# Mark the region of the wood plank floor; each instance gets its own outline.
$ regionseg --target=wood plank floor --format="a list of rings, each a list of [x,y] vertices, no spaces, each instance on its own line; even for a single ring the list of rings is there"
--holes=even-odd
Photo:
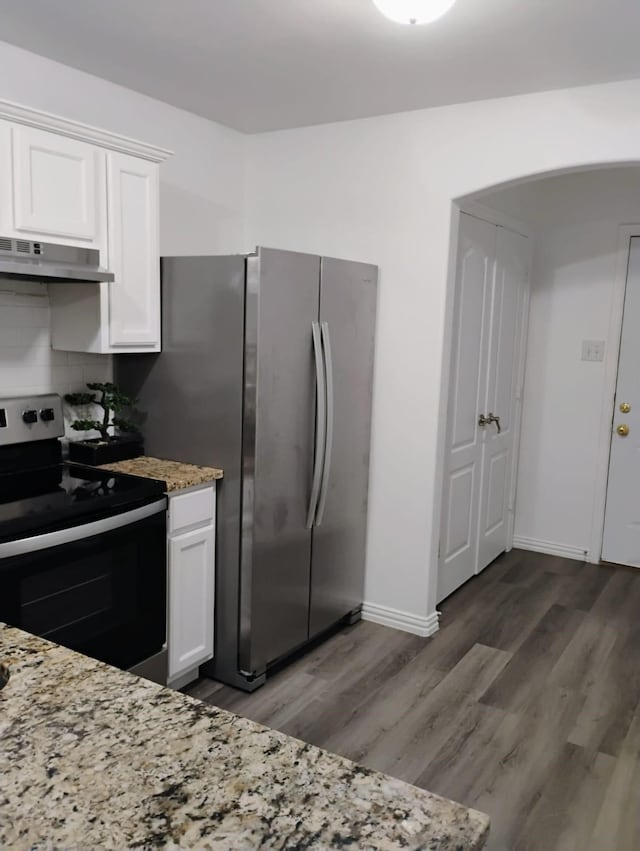
[[[640,847],[640,571],[608,565],[599,566],[514,550],[501,558],[443,603],[440,633],[427,640],[366,622],[347,628],[269,679],[264,687],[250,696],[204,678],[185,690],[192,695],[490,814],[493,823],[488,847],[497,851],[637,851]]]

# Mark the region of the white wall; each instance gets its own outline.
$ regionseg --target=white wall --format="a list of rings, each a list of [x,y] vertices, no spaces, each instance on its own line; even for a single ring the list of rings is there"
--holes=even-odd
[[[0,396],[27,395],[55,392],[61,394],[83,389],[86,382],[107,381],[112,377],[111,359],[107,356],[82,353],[53,351],[51,347],[49,323],[49,299],[47,285],[34,283],[1,282],[0,287]],[[80,437],[79,433],[69,432],[75,439]]]
[[[76,120],[171,149],[175,154],[160,168],[160,249],[162,254],[218,253],[244,251],[244,136],[238,132],[106,81],[4,43],[0,41],[0,98]],[[19,389],[18,381],[27,380],[33,392],[66,392],[82,388],[83,382],[95,373],[110,376],[111,357],[54,353],[49,350],[48,328],[41,327],[38,334],[18,334],[19,346],[7,341],[14,305],[26,323],[29,313],[43,320],[48,315],[46,298],[25,302],[4,296],[0,302],[0,395]]]
[[[616,360],[619,338],[609,339],[620,224],[640,223],[640,169],[624,168],[558,177],[488,196],[482,202],[528,221],[534,230],[535,240],[518,487],[515,535],[525,542],[598,558],[600,552],[590,553],[594,526],[602,521],[599,494],[604,477],[598,467],[604,442],[608,446],[609,436],[601,433],[602,406],[612,404],[606,379],[607,360]],[[605,340],[607,357],[603,363],[581,361],[582,340]]]
[[[632,162],[640,159],[640,80],[472,103],[358,121],[265,134],[248,140],[249,241],[280,247],[325,253],[378,263],[381,268],[373,429],[367,580],[367,601],[426,619],[435,606],[443,428],[447,381],[443,379],[443,355],[450,331],[450,303],[447,297],[453,199],[529,174],[608,162]]]
[[[228,128],[104,80],[7,44],[0,41],[0,98],[83,122],[171,149],[175,153],[161,168],[161,254],[186,254],[207,251],[212,253],[243,250],[244,170],[244,135]]]

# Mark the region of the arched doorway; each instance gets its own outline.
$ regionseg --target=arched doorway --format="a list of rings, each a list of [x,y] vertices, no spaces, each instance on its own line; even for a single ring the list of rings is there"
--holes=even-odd
[[[525,233],[533,243],[531,285],[530,334],[523,362],[527,373],[515,405],[524,425],[516,424],[513,476],[507,496],[510,526],[507,545],[596,562],[600,560],[611,433],[612,402],[616,379],[629,241],[640,226],[640,168],[632,165],[603,167],[542,174],[479,192],[454,202],[452,237],[456,262],[460,257],[459,237],[461,225],[469,215],[501,229]],[[445,349],[446,393],[449,404],[442,442],[443,496],[447,501],[447,441],[451,439],[451,392],[455,385],[456,305],[457,263],[452,263],[449,285],[449,338]],[[443,506],[439,553],[439,575],[443,559],[451,556],[451,544],[460,546],[460,532],[468,518],[457,519],[457,539],[448,532],[446,512],[452,510],[449,503]]]

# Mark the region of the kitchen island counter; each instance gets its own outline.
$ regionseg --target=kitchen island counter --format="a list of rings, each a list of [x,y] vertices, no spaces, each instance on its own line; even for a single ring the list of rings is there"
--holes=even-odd
[[[93,660],[0,623],[0,659],[8,664],[12,675],[0,695],[0,847],[23,848],[37,846],[115,848],[158,845],[223,849],[285,848],[426,849],[445,851],[482,848],[488,832],[488,817],[257,724]]]
[[[165,482],[168,493],[208,483],[223,478],[223,470],[218,468],[206,467],[147,456],[140,456],[135,458],[110,464],[101,465],[101,469],[159,480]]]

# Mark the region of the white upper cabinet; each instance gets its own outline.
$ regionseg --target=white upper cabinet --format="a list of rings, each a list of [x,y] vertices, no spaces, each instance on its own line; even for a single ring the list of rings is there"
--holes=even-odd
[[[91,284],[53,284],[49,286],[52,344],[54,349],[101,353],[148,352],[160,351],[159,208],[159,166],[172,152],[59,117],[0,100],[0,236],[35,241],[56,243],[98,249],[101,265],[114,273],[114,282]]]
[[[63,136],[30,127],[14,125],[12,131],[13,235],[29,239],[56,240],[72,244],[104,248],[106,206],[103,174],[105,153],[95,146]]]
[[[10,236],[13,226],[13,194],[12,171],[11,138],[11,123],[0,120],[0,236]]]
[[[155,164],[127,155],[109,152],[107,156],[107,174],[109,254],[109,266],[115,277],[115,283],[109,286],[109,343],[115,349],[137,347],[157,349],[160,341],[160,306],[158,204],[158,168]]]

